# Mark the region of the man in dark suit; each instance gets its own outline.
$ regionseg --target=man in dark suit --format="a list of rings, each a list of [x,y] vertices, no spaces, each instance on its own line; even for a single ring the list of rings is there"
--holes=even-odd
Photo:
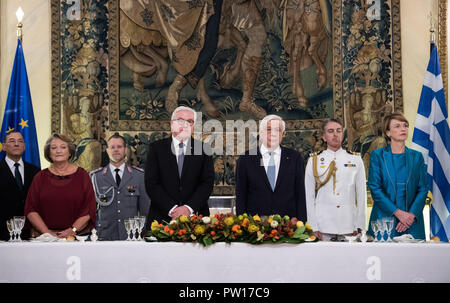
[[[282,216],[287,215],[291,217],[295,217],[302,221],[307,221],[304,182],[304,160],[300,153],[292,149],[280,146],[285,128],[285,124],[281,117],[274,115],[268,115],[260,122],[259,133],[262,144],[255,149],[249,150],[245,154],[240,156],[237,162],[236,175],[236,206],[237,214],[246,213],[250,215],[269,215],[278,214]]]
[[[208,200],[214,186],[214,167],[209,147],[200,141],[195,140],[191,137],[196,119],[196,112],[190,108],[181,106],[174,110],[171,120],[172,137],[153,142],[149,147],[145,167],[145,179],[146,189],[151,201],[147,222],[148,228],[154,219],[161,223],[162,220],[169,221],[181,215],[189,216],[196,213],[209,216]]]
[[[3,149],[6,153],[5,158],[0,161],[0,187],[1,199],[0,208],[0,240],[9,240],[9,233],[5,222],[15,216],[23,216],[25,202],[28,190],[34,177],[40,170],[39,168],[22,160],[22,155],[25,150],[25,145],[23,135],[18,131],[13,131],[5,135],[3,142]],[[30,235],[30,231],[25,227],[22,232],[21,239],[27,239]]]

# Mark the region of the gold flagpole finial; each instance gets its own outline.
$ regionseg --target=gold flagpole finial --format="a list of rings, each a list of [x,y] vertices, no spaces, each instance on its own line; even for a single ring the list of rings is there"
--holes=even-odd
[[[17,29],[17,37],[21,42],[22,40],[22,26],[23,26],[22,22],[24,14],[24,13],[21,7],[20,6],[16,12],[16,16],[18,20]]]
[[[432,12],[431,12],[428,14],[428,18],[430,22],[430,42],[435,43],[435,30],[436,32],[434,25],[434,20]]]

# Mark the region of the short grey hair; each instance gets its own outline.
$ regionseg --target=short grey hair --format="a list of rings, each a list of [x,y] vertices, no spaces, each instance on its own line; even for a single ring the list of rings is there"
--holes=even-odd
[[[285,129],[285,123],[283,119],[280,116],[276,115],[268,115],[261,120],[259,124],[259,130],[260,132],[265,129],[267,129],[267,125],[270,120],[276,119],[281,121],[282,126],[282,130],[284,133]]]
[[[194,115],[194,124],[196,121],[197,115],[196,111],[191,108],[184,106],[178,106],[173,112],[171,118],[172,122],[175,119],[176,115],[177,112],[182,111],[191,111]]]

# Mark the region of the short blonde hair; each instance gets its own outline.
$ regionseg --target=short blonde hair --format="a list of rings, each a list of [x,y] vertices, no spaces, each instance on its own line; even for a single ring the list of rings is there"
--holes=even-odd
[[[70,156],[69,157],[69,161],[73,161],[72,160],[75,156],[76,147],[75,145],[69,137],[65,135],[56,133],[53,133],[47,140],[44,147],[44,153],[45,159],[51,163],[53,163],[53,161],[50,156],[50,148],[51,142],[55,139],[59,139],[67,143],[68,145],[69,152]]]
[[[406,122],[409,126],[409,123],[402,113],[398,112],[394,112],[384,117],[383,122],[383,133],[385,137],[389,139],[386,132],[390,130],[390,124],[393,119],[403,122]]]

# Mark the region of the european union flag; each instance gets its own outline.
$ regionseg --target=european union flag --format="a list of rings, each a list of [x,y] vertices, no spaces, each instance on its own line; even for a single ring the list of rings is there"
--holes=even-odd
[[[6,134],[13,130],[21,132],[24,138],[25,144],[25,151],[22,157],[23,160],[36,166],[40,167],[40,162],[38,144],[34,117],[30,92],[26,68],[21,41],[18,40],[14,63],[10,83],[3,120],[0,135],[1,142],[3,142]],[[4,158],[6,152],[0,151],[0,159]]]

